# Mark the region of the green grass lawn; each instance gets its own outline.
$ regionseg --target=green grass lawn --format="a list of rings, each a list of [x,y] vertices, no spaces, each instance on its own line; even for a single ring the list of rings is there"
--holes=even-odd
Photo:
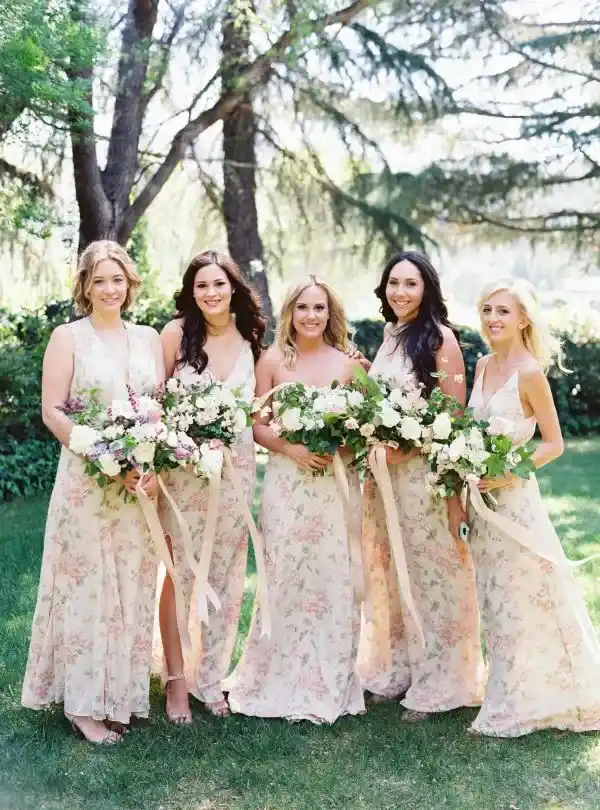
[[[117,749],[97,749],[73,737],[59,709],[38,714],[19,708],[20,691],[38,577],[46,500],[41,498],[0,505],[0,810],[130,810],[319,810],[323,808],[398,810],[598,810],[600,806],[600,736],[545,732],[510,741],[471,738],[465,731],[474,711],[457,711],[414,726],[402,725],[396,705],[379,706],[365,717],[343,718],[331,728],[233,717],[223,721],[207,716],[194,704],[195,722],[192,728],[175,728],[165,723],[163,698],[158,683],[153,685],[151,721],[133,731]],[[541,475],[544,494],[568,554],[573,558],[600,550],[600,440],[570,441],[566,455]],[[596,623],[600,627],[600,560],[578,574]],[[251,593],[247,595],[241,632],[247,631]]]

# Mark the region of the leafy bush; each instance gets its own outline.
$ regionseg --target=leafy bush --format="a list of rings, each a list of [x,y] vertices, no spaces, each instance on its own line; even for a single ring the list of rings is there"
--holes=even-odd
[[[0,311],[0,500],[49,489],[52,484],[59,452],[58,444],[41,422],[40,382],[43,354],[51,332],[56,325],[74,319],[71,301],[51,302],[39,313],[10,313]],[[566,437],[600,432],[600,339],[581,342],[565,338],[566,366],[574,372],[566,375],[553,367],[549,377],[563,431]],[[143,300],[131,316],[132,320],[152,326],[159,330],[173,317],[173,305],[168,299]],[[353,324],[355,343],[368,358],[373,359],[382,340],[383,326],[382,321],[362,320]],[[469,391],[472,386],[476,361],[488,351],[481,337],[475,330],[462,327],[460,331]]]

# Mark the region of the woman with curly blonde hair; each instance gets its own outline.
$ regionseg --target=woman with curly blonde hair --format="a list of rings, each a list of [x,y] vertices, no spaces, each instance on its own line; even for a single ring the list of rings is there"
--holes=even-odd
[[[97,389],[103,402],[128,396],[127,385],[140,394],[152,395],[164,378],[160,339],[153,329],[124,322],[121,315],[129,306],[141,281],[124,249],[112,241],[92,242],[80,257],[74,288],[75,306],[82,319],[55,328],[44,356],[42,384],[42,417],[47,427],[63,445],[47,519],[41,575],[22,698],[23,705],[36,710],[60,702],[74,729],[93,743],[115,744],[133,715],[145,717],[148,713],[156,573],[155,556],[144,519],[136,501],[125,503],[119,492],[121,485],[133,493],[140,476],[132,471],[103,491],[85,472],[85,460],[68,449],[72,423],[62,410],[67,400],[88,389]],[[156,493],[156,476],[149,474],[142,477],[142,486],[151,497]]]
[[[535,476],[525,480],[509,474],[499,478],[481,480],[479,490],[493,493],[497,502],[496,513],[535,537],[535,547],[517,541],[480,516],[474,516],[470,544],[476,572],[482,624],[486,640],[489,674],[483,706],[472,726],[472,732],[493,736],[514,737],[548,727],[578,731],[600,730],[600,646],[578,586],[572,578],[565,555],[542,500]],[[479,360],[470,404],[476,418],[495,424],[495,430],[510,435],[516,445],[532,439],[537,426],[542,437],[532,457],[537,468],[557,459],[564,451],[561,431],[546,372],[551,362],[560,357],[560,342],[545,323],[533,286],[522,279],[498,280],[483,290],[479,304],[482,332],[493,352]]]
[[[248,715],[332,723],[341,715],[364,712],[362,691],[354,670],[361,618],[353,587],[344,505],[331,472],[332,457],[317,455],[301,444],[292,444],[276,435],[268,425],[268,417],[258,417],[253,428],[255,441],[270,451],[264,483],[261,522],[265,542],[272,624],[271,638],[260,637],[260,608],[255,610],[247,642],[240,662],[226,684],[232,711]],[[289,291],[281,310],[275,344],[263,354],[256,365],[257,396],[263,397],[274,387],[287,382],[301,382],[308,386],[327,389],[335,379],[342,383],[350,379],[360,362],[348,356],[348,329],[342,305],[331,287],[311,274]]]

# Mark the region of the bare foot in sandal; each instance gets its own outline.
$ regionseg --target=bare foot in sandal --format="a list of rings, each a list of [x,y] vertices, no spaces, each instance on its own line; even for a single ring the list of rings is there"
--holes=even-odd
[[[206,711],[216,717],[224,718],[230,716],[231,712],[228,704],[225,698],[223,696],[220,700],[213,702],[205,702],[204,705]]]
[[[191,725],[192,721],[192,717],[184,674],[181,674],[171,675],[166,678],[166,713],[168,721],[176,725]]]

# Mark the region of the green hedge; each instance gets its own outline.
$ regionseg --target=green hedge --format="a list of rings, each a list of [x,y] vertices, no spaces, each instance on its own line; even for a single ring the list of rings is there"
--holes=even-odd
[[[60,447],[41,422],[40,384],[43,353],[51,332],[56,325],[72,319],[73,314],[70,302],[49,303],[41,313],[16,314],[0,311],[0,501],[49,489],[53,481]],[[553,368],[549,378],[565,437],[600,432],[600,341],[578,344],[566,338],[565,343],[567,367],[574,371],[566,376]],[[354,341],[369,359],[373,358],[381,342],[383,325],[380,321],[363,320],[354,323]],[[479,333],[463,327],[460,331],[467,372],[467,383],[471,388],[476,360],[487,351]],[[135,321],[153,326],[160,330],[172,316],[173,310],[167,303],[149,303],[135,311]]]

